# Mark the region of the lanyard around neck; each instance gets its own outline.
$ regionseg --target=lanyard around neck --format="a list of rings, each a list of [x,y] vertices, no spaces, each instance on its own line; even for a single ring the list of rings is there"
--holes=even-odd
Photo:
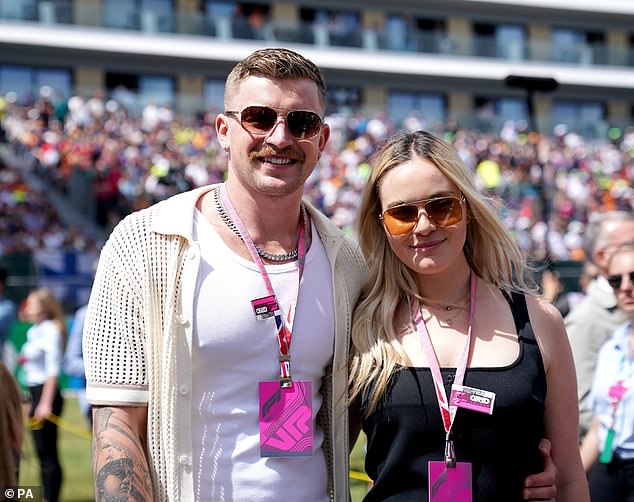
[[[421,334],[422,343],[431,372],[432,376],[437,400],[440,411],[447,440],[448,441],[457,411],[457,406],[451,405],[448,401],[438,360],[431,339],[421,312],[420,303],[418,306],[414,319],[414,325],[417,332]],[[472,328],[475,311],[476,297],[476,280],[475,275],[472,271],[470,274],[470,302],[469,321],[467,337],[460,359],[457,366],[454,381],[455,385],[462,385],[463,383],[472,343]]]
[[[297,231],[298,239],[298,278],[296,291],[293,296],[294,300],[289,307],[286,320],[280,308],[274,315],[276,324],[279,349],[280,375],[280,382],[283,387],[288,387],[292,386],[290,366],[290,349],[292,337],[292,331],[299,294],[299,290],[305,262],[306,249],[304,220],[300,218]],[[231,202],[226,190],[224,182],[220,187],[220,197],[230,217],[238,229],[243,240],[252,258],[256,264],[270,296],[275,297],[271,281],[264,264],[256,249],[252,238]]]

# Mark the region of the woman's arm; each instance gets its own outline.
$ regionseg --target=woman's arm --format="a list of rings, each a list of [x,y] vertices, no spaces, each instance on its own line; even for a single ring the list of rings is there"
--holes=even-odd
[[[57,376],[49,376],[43,386],[42,393],[34,411],[34,418],[38,421],[44,421],[52,414],[53,404],[57,389]]]
[[[575,370],[570,347],[561,315],[554,306],[536,298],[527,298],[530,318],[542,354],[547,380],[547,396],[545,406],[545,421],[546,435],[552,443],[551,453],[558,471],[557,490],[557,502],[589,502],[588,485],[580,455],[578,442],[579,414]]]
[[[585,472],[589,472],[594,463],[595,463],[599,456],[599,435],[600,421],[594,416],[590,428],[584,438],[580,447],[580,453]]]

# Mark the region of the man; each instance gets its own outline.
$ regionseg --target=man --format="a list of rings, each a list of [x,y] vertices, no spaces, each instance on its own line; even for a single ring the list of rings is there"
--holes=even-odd
[[[348,468],[347,364],[351,314],[365,275],[365,265],[357,246],[318,211],[302,201],[303,188],[329,138],[330,128],[322,120],[325,110],[325,84],[319,68],[299,54],[285,49],[262,49],[239,62],[228,77],[225,88],[225,112],[218,115],[215,123],[220,143],[228,155],[228,177],[226,183],[181,194],[126,218],[115,230],[103,249],[87,313],[84,347],[88,400],[98,407],[94,414],[93,461],[97,483],[123,478],[111,472],[126,468],[120,489],[142,500],[294,500],[319,501],[348,499]],[[533,477],[536,497],[554,497],[552,472]],[[96,486],[96,493],[117,494],[118,485]]]
[[[598,269],[598,276],[588,284],[585,296],[576,307],[571,310],[564,320],[569,337],[576,368],[580,414],[580,435],[582,439],[590,427],[592,416],[589,399],[589,395],[594,375],[599,348],[624,320],[623,314],[619,311],[614,293],[607,281],[607,267],[611,254],[622,245],[634,241],[634,214],[626,211],[612,211],[600,215],[590,223],[586,232],[585,245],[586,254]]]

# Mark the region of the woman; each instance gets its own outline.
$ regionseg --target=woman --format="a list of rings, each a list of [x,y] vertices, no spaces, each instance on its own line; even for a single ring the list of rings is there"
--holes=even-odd
[[[608,281],[614,291],[620,309],[627,315],[628,319],[600,349],[591,394],[594,418],[592,424],[581,445],[581,453],[584,467],[589,473],[589,483],[592,500],[604,502],[634,502],[634,299],[634,244],[627,244],[617,249],[611,257],[608,266]]]
[[[34,324],[27,330],[27,339],[21,350],[20,360],[23,365],[25,381],[29,388],[31,399],[30,415],[34,423],[32,432],[40,464],[42,481],[45,499],[50,502],[57,502],[62,482],[62,472],[57,449],[57,427],[47,419],[51,414],[60,416],[63,403],[58,384],[67,332],[61,307],[49,290],[42,288],[31,292],[26,299],[23,311],[23,319]]]
[[[523,478],[542,469],[537,443],[544,435],[552,441],[552,456],[558,469],[558,502],[587,502],[587,486],[578,450],[578,410],[573,362],[561,316],[555,308],[530,294],[522,275],[526,263],[520,251],[483,197],[477,191],[472,176],[451,146],[429,134],[421,131],[396,135],[378,153],[360,206],[359,239],[369,265],[369,278],[353,318],[350,393],[360,409],[363,428],[367,436],[366,470],[374,483],[365,500],[429,500],[522,501]]]

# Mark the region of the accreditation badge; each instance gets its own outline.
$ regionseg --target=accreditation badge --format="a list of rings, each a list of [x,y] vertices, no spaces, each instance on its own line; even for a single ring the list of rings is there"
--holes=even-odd
[[[313,413],[311,400],[312,396],[312,381],[293,380],[293,385],[289,387],[282,387],[279,380],[259,382],[259,407],[260,453],[261,457],[286,457],[313,456]]]
[[[275,315],[279,308],[275,295],[270,295],[265,297],[252,300],[251,303],[257,320],[262,320],[266,319]]]
[[[495,400],[495,393],[471,387],[453,384],[451,389],[450,400],[450,404],[457,407],[488,414],[491,415],[493,412],[493,408]]]
[[[455,467],[449,467],[445,461],[428,461],[428,484],[429,502],[472,502],[472,466],[470,462],[456,462]]]

